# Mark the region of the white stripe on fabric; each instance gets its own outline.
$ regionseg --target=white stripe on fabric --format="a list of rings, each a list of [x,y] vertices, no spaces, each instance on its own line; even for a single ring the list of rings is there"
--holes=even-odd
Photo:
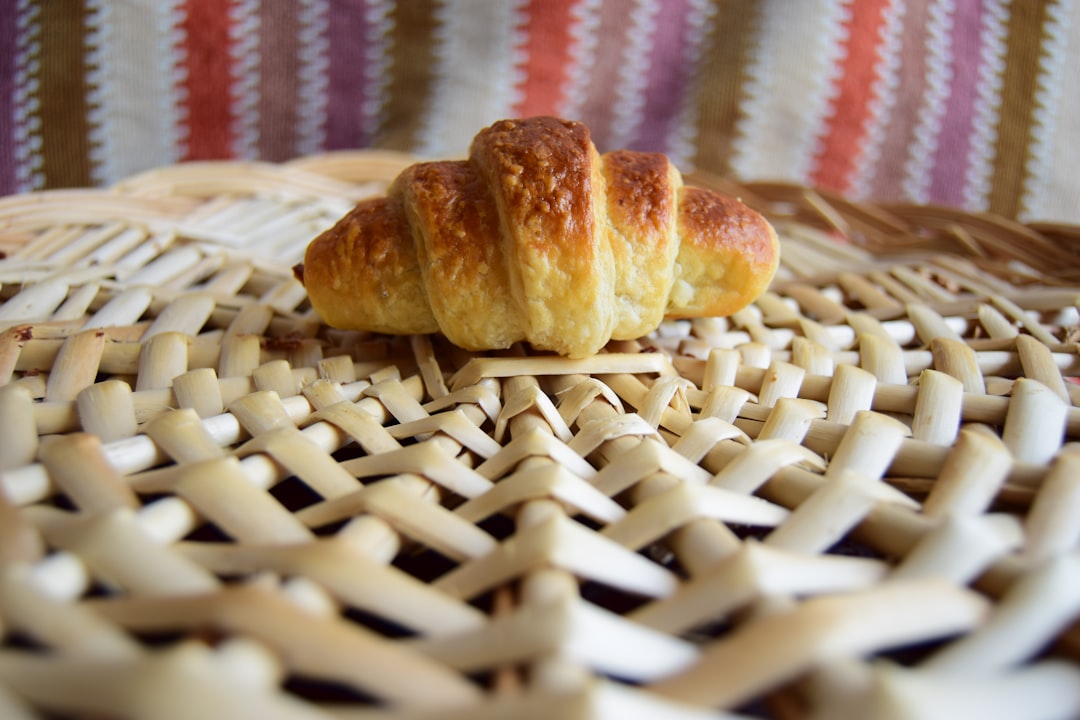
[[[1006,59],[1006,38],[1009,13],[1008,0],[985,0],[983,25],[980,32],[981,54],[971,138],[971,146],[964,186],[964,208],[973,211],[982,211],[988,208],[996,149],[1004,72]]]
[[[45,185],[42,170],[41,145],[37,73],[39,69],[40,43],[39,7],[30,0],[19,0],[16,7],[17,39],[18,44],[15,70],[14,127],[15,174],[17,190],[23,192],[39,189]]]
[[[481,128],[508,115],[519,100],[520,90],[519,68],[523,65],[523,0],[488,5],[486,12],[476,12],[476,4],[468,0],[443,0],[437,11],[434,53],[436,62],[432,98],[420,135],[419,154],[430,157],[462,156],[467,152],[470,141]]]
[[[836,91],[835,83],[844,51],[845,21],[851,11],[842,0],[807,0],[796,3],[785,0],[762,0],[762,24],[752,62],[748,68],[744,114],[737,124],[732,166],[736,174],[742,179],[780,179],[808,183],[812,162],[817,152]]]
[[[581,0],[571,7],[570,14],[572,21],[569,31],[571,39],[569,50],[570,61],[566,69],[566,84],[562,92],[563,106],[558,110],[561,117],[572,118],[580,117],[585,102],[598,42],[597,33],[600,23],[600,11],[603,0]]]
[[[674,125],[669,137],[664,140],[670,159],[675,166],[687,172],[693,169],[693,160],[696,154],[696,149],[699,115],[699,103],[701,80],[701,68],[705,55],[706,41],[716,13],[716,6],[707,0],[689,0],[689,9],[683,55],[684,67],[693,68],[691,83],[684,96]]]
[[[361,109],[364,127],[369,129],[369,136],[376,136],[382,127],[385,120],[391,74],[391,59],[394,0],[371,0],[367,10],[368,31],[366,55],[365,84],[365,95],[362,100]]]
[[[928,8],[928,16],[926,44],[925,83],[918,114],[918,120],[913,130],[913,141],[909,147],[904,166],[905,174],[902,184],[902,192],[907,199],[924,204],[929,201],[933,165],[953,75],[952,67],[951,36],[956,7],[952,0],[934,0]]]
[[[260,81],[260,58],[259,35],[260,27],[259,0],[237,0],[229,9],[230,54],[232,74],[232,110],[234,121],[232,132],[233,143],[232,152],[236,158],[252,160],[258,158]]]
[[[1020,219],[1054,221],[1074,224],[1080,222],[1080,207],[1077,203],[1076,186],[1076,170],[1080,165],[1080,144],[1076,141],[1074,119],[1080,116],[1080,74],[1074,70],[1080,66],[1080,3],[1054,3],[1047,5],[1046,41],[1043,47],[1037,81],[1031,149],[1026,171],[1027,179],[1023,192]]]
[[[94,0],[89,3],[90,33],[89,111],[92,176],[93,182],[108,184],[148,169],[174,163],[181,157],[179,71],[181,65],[180,0],[161,2],[154,0]]]
[[[109,159],[103,144],[104,127],[108,124],[105,109],[107,105],[107,63],[104,50],[108,28],[115,24],[113,8],[103,0],[86,0],[86,18],[87,32],[85,41],[87,48],[86,58],[87,110],[90,170],[91,182],[99,185],[108,181],[105,172]]]
[[[642,121],[648,80],[649,62],[656,32],[656,21],[660,8],[657,0],[635,0],[630,13],[630,20],[622,53],[622,62],[618,72],[618,80],[615,90],[615,102],[612,123],[608,137],[609,147],[622,148],[630,145]]]
[[[329,0],[300,0],[298,8],[299,27],[298,32],[298,100],[303,111],[298,114],[296,133],[297,137],[295,150],[300,156],[315,154],[325,148],[325,127],[328,102],[328,88],[329,44],[327,33],[329,22]]]

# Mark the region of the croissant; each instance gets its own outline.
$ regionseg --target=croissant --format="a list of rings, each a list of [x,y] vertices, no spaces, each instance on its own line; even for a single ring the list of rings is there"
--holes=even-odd
[[[499,121],[476,135],[467,160],[424,162],[407,167],[393,182],[386,197],[365,200],[309,244],[298,272],[315,310],[329,326],[394,334],[443,333],[452,343],[469,350],[505,348],[519,341],[573,358],[597,353],[611,339],[636,339],[656,329],[664,317],[726,316],[749,304],[766,288],[778,265],[779,245],[774,230],[764,218],[734,198],[683,184],[681,175],[662,154],[620,151],[599,155],[584,124],[547,117]]]

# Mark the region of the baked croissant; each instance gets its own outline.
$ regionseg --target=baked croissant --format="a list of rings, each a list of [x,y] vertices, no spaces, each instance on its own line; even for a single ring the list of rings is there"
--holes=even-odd
[[[402,171],[385,197],[363,201],[308,246],[303,265],[296,268],[316,312],[332,327],[398,334],[442,332],[453,344],[472,350],[504,348],[523,340],[538,348],[573,357],[595,354],[611,339],[634,339],[656,329],[664,317],[726,316],[751,303],[768,285],[778,264],[779,246],[774,230],[760,215],[731,197],[683,185],[681,175],[662,154],[620,151],[599,155],[584,124],[547,117],[500,121],[476,135],[467,160],[418,163]]]

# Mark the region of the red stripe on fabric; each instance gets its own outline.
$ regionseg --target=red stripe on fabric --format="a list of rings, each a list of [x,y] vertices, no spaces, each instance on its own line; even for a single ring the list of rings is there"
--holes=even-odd
[[[890,0],[860,0],[849,5],[851,14],[847,24],[846,55],[841,63],[840,76],[836,84],[837,94],[832,106],[833,112],[811,175],[811,182],[815,185],[844,192],[848,191],[854,174],[856,159],[865,141],[880,45],[883,41],[882,32]]]
[[[689,29],[689,17],[691,6],[690,0],[668,0],[657,17],[647,74],[647,83],[642,121],[635,140],[629,147],[637,150],[661,152],[668,152],[667,141],[671,136],[690,82],[691,74],[684,69],[686,59],[684,55],[686,34]]]
[[[524,29],[526,37],[525,47],[524,82],[519,88],[522,98],[513,109],[513,114],[519,117],[558,114],[564,100],[564,90],[567,79],[567,69],[570,59],[571,34],[570,30],[573,20],[570,12],[576,0],[530,0],[525,10],[527,21]]]
[[[232,157],[233,126],[236,119],[232,106],[232,62],[230,54],[231,44],[229,31],[231,3],[225,3],[218,0],[187,0],[184,5],[184,18],[181,23],[184,39],[181,47],[185,57],[183,65],[184,72],[181,84],[182,99],[187,136],[184,160],[223,159]]]
[[[367,40],[370,35],[367,6],[361,12],[353,0],[331,0],[329,8],[328,39],[329,53],[327,96],[326,148],[332,150],[367,146],[371,141],[374,128],[365,127],[365,117],[362,107],[369,90]]]

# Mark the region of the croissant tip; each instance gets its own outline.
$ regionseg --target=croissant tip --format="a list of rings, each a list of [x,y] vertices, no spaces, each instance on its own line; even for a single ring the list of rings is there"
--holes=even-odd
[[[295,278],[303,285],[304,283],[304,263],[298,263],[292,267],[292,271]]]

